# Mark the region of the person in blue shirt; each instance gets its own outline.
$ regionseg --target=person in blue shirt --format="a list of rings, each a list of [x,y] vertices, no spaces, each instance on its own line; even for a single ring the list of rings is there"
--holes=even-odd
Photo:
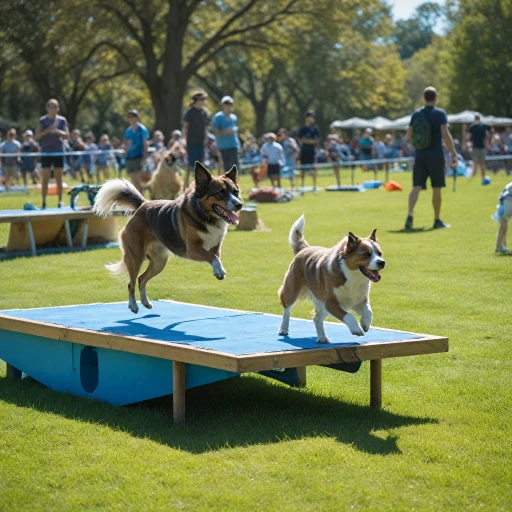
[[[429,147],[425,149],[416,149],[413,171],[413,188],[410,193],[408,201],[408,214],[405,225],[405,229],[413,229],[413,213],[420,191],[426,188],[426,180],[430,177],[433,193],[432,201],[434,212],[434,220],[433,229],[451,227],[440,219],[441,201],[441,190],[445,185],[445,161],[443,147],[443,140],[452,156],[452,166],[457,167],[457,156],[452,137],[449,131],[447,116],[445,111],[436,107],[437,101],[437,90],[432,87],[427,87],[424,91],[425,106],[421,109],[416,110],[412,115],[410,124],[407,133],[407,139],[411,144],[413,132],[412,127],[416,116],[423,116],[426,112],[431,128],[431,142]]]
[[[231,112],[233,111],[234,99],[230,96],[225,96],[221,99],[222,109],[213,116],[212,123],[212,130],[217,138],[217,144],[223,161],[224,171],[227,172],[235,165],[239,168],[239,159],[240,143],[238,135],[238,120],[236,115]]]
[[[140,121],[140,117],[137,110],[133,109],[127,112],[129,126],[126,130],[124,136],[123,146],[126,152],[126,165],[127,173],[130,177],[133,185],[142,193],[142,176],[143,166],[146,161],[148,154],[149,143],[150,135],[148,130]]]

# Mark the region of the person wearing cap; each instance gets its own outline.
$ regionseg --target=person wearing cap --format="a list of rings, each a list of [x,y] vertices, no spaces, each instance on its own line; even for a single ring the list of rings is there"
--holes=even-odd
[[[11,179],[18,181],[18,156],[7,156],[2,158],[2,168],[4,176],[6,190],[8,190]],[[14,128],[10,128],[7,132],[7,139],[0,144],[0,153],[11,154],[17,155],[21,151],[21,146],[20,142],[16,140],[16,131]]]
[[[271,181],[271,185],[281,188],[280,173],[280,168],[284,163],[283,146],[276,141],[276,135],[273,133],[268,133],[264,136],[265,142],[261,149],[261,154],[264,160],[267,161],[268,167],[267,174]]]
[[[126,165],[127,173],[130,177],[133,185],[142,193],[142,171],[148,155],[149,142],[150,136],[148,129],[140,121],[140,117],[137,110],[133,109],[127,112],[129,126],[126,130],[124,136],[123,146],[126,152]]]
[[[371,160],[373,156],[374,144],[374,140],[372,136],[372,128],[366,128],[362,136],[359,141],[360,157],[361,161]],[[362,165],[363,171],[371,170],[374,166],[367,166],[364,164]]]
[[[69,130],[67,121],[65,117],[58,115],[59,109],[59,102],[55,99],[49,99],[46,105],[47,115],[40,118],[35,135],[35,139],[40,140],[41,150],[42,182],[41,186],[42,202],[42,209],[46,208],[46,198],[48,191],[48,186],[51,175],[51,170],[53,167],[53,173],[56,183],[58,198],[58,208],[63,206],[62,200],[63,190],[62,179],[64,163],[64,157],[65,147],[64,140],[69,139]]]
[[[183,136],[186,146],[187,151],[188,167],[185,179],[185,187],[188,186],[190,172],[194,167],[196,161],[203,163],[205,156],[205,144],[207,139],[208,127],[208,112],[205,107],[208,96],[206,92],[200,90],[193,93],[191,97],[191,103],[182,115],[182,124]]]
[[[218,147],[223,161],[224,171],[227,172],[231,169],[233,165],[239,166],[239,160],[238,156],[240,148],[240,143],[238,135],[238,120],[236,115],[232,113],[234,103],[234,99],[230,96],[224,96],[221,100],[222,110],[214,115],[212,121],[212,132],[216,135]]]
[[[300,155],[301,173],[301,186],[304,187],[305,175],[306,171],[311,169],[311,174],[313,178],[313,186],[316,191],[316,170],[314,166],[316,162],[316,151],[318,143],[320,139],[320,133],[318,128],[315,123],[316,116],[314,111],[311,110],[306,113],[305,124],[299,128],[298,136],[301,147]]]
[[[29,173],[33,184],[37,184],[37,179],[35,171],[38,161],[38,156],[22,156],[21,161],[21,172],[24,185],[27,186],[27,175]],[[23,134],[23,143],[21,147],[21,153],[38,153],[40,150],[39,144],[33,139],[33,132],[30,130],[26,130]]]

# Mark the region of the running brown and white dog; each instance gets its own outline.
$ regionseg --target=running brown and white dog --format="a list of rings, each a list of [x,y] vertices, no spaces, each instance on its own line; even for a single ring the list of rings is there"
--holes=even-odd
[[[351,232],[331,249],[321,247],[309,246],[303,236],[305,220],[303,216],[293,224],[289,237],[289,242],[295,256],[285,276],[284,282],[279,291],[281,303],[285,309],[279,334],[288,336],[291,310],[299,297],[309,295],[314,303],[315,311],[314,321],[317,332],[317,343],[329,343],[330,339],[325,334],[323,323],[325,318],[330,315],[345,323],[353,335],[362,336],[369,330],[372,320],[372,312],[369,301],[370,283],[381,281],[380,271],[386,267],[374,230],[368,238],[359,238]],[[360,326],[349,310],[362,317]]]
[[[150,180],[146,186],[150,190],[151,198],[152,200],[159,199],[165,199],[172,200],[177,198],[183,191],[183,179],[175,156],[170,152],[166,152],[163,156],[158,165]]]
[[[113,275],[121,277],[128,274],[129,309],[137,314],[138,308],[135,296],[136,279],[138,279],[141,303],[147,308],[153,307],[147,298],[146,288],[148,281],[163,271],[170,254],[193,260],[211,264],[214,276],[220,280],[225,278],[226,272],[220,260],[222,243],[230,224],[236,225],[239,221],[235,212],[239,211],[243,205],[238,184],[238,172],[236,166],[222,176],[214,177],[197,161],[195,167],[195,180],[180,197],[173,201],[163,200],[147,201],[128,180],[116,179],[107,181],[99,191],[94,204],[94,212],[101,216],[109,216],[117,209],[130,210],[135,212],[120,233],[119,242],[123,257],[121,261],[106,266]],[[143,274],[138,276],[145,259],[149,259],[149,265]]]

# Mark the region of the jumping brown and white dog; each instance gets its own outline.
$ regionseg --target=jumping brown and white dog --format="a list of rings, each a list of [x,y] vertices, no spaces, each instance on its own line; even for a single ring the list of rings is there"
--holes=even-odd
[[[148,281],[163,271],[170,254],[193,260],[211,264],[214,276],[220,280],[225,278],[226,272],[221,263],[221,246],[229,224],[238,225],[238,218],[235,213],[243,207],[238,184],[238,172],[236,166],[222,176],[214,177],[197,161],[195,167],[195,179],[182,196],[173,201],[163,200],[147,201],[128,180],[115,179],[106,182],[99,191],[94,204],[94,212],[101,216],[109,216],[117,209],[130,210],[135,212],[120,233],[119,242],[123,257],[121,261],[106,266],[111,273],[120,277],[128,274],[129,309],[137,314],[138,308],[135,296],[136,279],[138,279],[141,303],[147,308],[153,307],[147,298],[146,287]],[[138,276],[145,259],[149,259],[149,264],[145,272]]]
[[[353,335],[362,336],[369,330],[372,320],[372,312],[369,301],[370,283],[381,281],[380,270],[384,269],[385,264],[379,244],[375,236],[376,230],[367,238],[359,238],[351,232],[331,249],[321,247],[309,246],[303,236],[305,220],[303,216],[293,224],[289,237],[289,242],[295,256],[285,276],[284,282],[279,291],[281,303],[285,309],[279,335],[288,335],[291,310],[299,297],[309,295],[314,303],[315,311],[314,321],[317,332],[317,343],[329,343],[330,339],[325,334],[323,323],[325,318],[330,315],[345,323]],[[361,316],[360,326],[349,310]]]
[[[159,199],[165,199],[172,200],[177,198],[183,191],[183,179],[175,156],[170,152],[166,152],[160,161],[147,186],[150,191],[151,197],[152,200]]]

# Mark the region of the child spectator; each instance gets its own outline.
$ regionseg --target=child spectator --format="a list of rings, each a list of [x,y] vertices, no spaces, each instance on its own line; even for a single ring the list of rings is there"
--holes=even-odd
[[[82,155],[68,155],[68,163],[70,167],[72,176],[76,179],[78,174],[82,183],[86,183],[85,182],[84,176],[82,168]],[[68,148],[70,152],[80,152],[85,150],[85,144],[82,139],[80,130],[74,129],[71,133],[71,137],[68,143]]]
[[[261,149],[261,156],[267,161],[268,167],[267,173],[273,187],[277,186],[281,189],[280,172],[280,167],[284,164],[283,148],[280,144],[276,142],[276,135],[273,133],[267,133],[264,138],[266,142],[263,145]]]
[[[105,181],[109,179],[109,170],[111,165],[112,157],[112,145],[107,134],[103,134],[100,138],[98,149],[101,152],[97,155],[96,166],[97,173],[96,176],[98,185],[101,183],[101,175],[102,173]]]
[[[117,173],[117,177],[121,178],[123,170],[126,168],[126,159],[124,154],[120,152],[115,152],[115,165]],[[121,149],[121,141],[118,137],[114,136],[111,140],[113,148],[116,150]]]
[[[298,157],[300,153],[300,149],[297,143],[294,138],[289,136],[286,128],[281,128],[278,132],[278,140],[283,148],[285,171],[289,176],[291,183],[291,189],[294,190],[295,184],[294,180],[295,176],[295,167]]]
[[[86,134],[85,153],[82,157],[83,162],[87,177],[88,184],[93,184],[94,182],[95,168],[98,155],[97,153],[98,147],[94,142],[95,138],[93,132],[89,132]]]
[[[34,185],[37,183],[37,179],[35,171],[39,159],[35,156],[25,156],[21,158],[21,171],[22,177],[25,187],[27,187],[27,174],[30,174],[30,176]],[[40,148],[33,138],[33,132],[30,130],[26,130],[23,134],[23,142],[21,150],[22,153],[39,153]]]
[[[499,201],[496,212],[492,217],[495,220],[499,223],[499,227],[496,240],[495,252],[500,253],[506,253],[510,252],[510,249],[506,247],[507,240],[508,223],[512,216],[512,181],[505,186],[505,188],[499,196]]]
[[[260,150],[256,141],[256,138],[251,134],[247,134],[247,139],[243,146],[244,153],[242,159],[242,163],[251,166],[247,168],[248,175],[249,173],[253,180],[254,186],[257,187],[259,182],[259,169],[262,158],[261,157]]]
[[[2,166],[6,190],[8,190],[11,180],[15,180],[17,183],[18,177],[18,170],[19,156],[9,156],[7,157],[2,157]],[[9,154],[18,154],[21,150],[21,146],[20,142],[16,140],[16,130],[12,128],[7,131],[7,137],[5,141],[0,144],[0,153]]]
[[[340,172],[340,168],[339,163],[341,158],[339,149],[338,140],[338,136],[335,134],[330,134],[326,142],[326,147],[325,152],[327,161],[332,163],[332,167],[338,187],[342,186],[341,185]]]

